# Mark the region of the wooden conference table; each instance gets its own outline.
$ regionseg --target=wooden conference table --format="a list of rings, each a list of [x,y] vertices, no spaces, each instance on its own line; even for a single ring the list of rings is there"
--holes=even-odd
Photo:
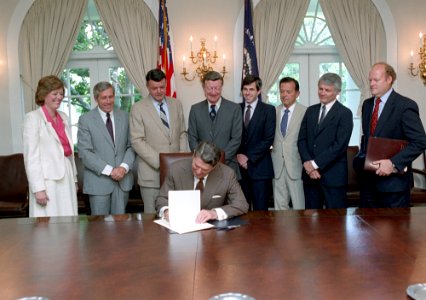
[[[88,216],[69,218],[31,219],[0,219],[0,299],[15,299],[25,296],[43,296],[52,299],[207,299],[214,295],[231,291],[250,295],[258,300],[274,299],[407,299],[406,288],[413,283],[426,282],[426,206],[408,209],[382,209],[364,210],[358,209],[317,211],[313,210],[251,213],[241,219],[249,221],[245,226],[228,231],[208,230],[180,235],[170,233],[164,228],[152,222],[154,216],[137,214],[105,218]]]

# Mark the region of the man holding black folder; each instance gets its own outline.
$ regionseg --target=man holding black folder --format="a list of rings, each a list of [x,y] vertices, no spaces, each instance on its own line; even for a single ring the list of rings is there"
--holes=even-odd
[[[410,192],[412,177],[411,164],[426,148],[426,135],[419,115],[419,111],[416,102],[395,92],[392,86],[397,77],[394,69],[386,63],[381,62],[373,65],[369,74],[370,90],[373,97],[364,101],[362,109],[362,125],[363,133],[360,151],[354,159],[354,168],[359,172],[361,196],[361,207],[410,207]],[[383,158],[368,163],[368,156],[378,151],[373,145],[373,138],[385,138],[381,142],[397,143],[401,144],[401,150],[388,156],[383,152]]]

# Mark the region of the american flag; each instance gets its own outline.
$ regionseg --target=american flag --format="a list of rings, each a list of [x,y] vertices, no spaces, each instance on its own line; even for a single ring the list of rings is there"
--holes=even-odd
[[[166,75],[167,87],[166,94],[167,96],[176,97],[176,90],[174,74],[173,58],[172,54],[171,45],[171,41],[169,35],[169,25],[167,9],[166,4],[166,0],[160,0],[159,15],[159,52],[160,50],[158,68],[162,70]]]
[[[243,56],[243,65],[242,78],[245,78],[246,75],[252,75],[259,76],[259,72],[258,68],[256,50],[255,45],[253,25],[252,16],[252,9],[251,0],[245,0],[244,29],[244,33]]]

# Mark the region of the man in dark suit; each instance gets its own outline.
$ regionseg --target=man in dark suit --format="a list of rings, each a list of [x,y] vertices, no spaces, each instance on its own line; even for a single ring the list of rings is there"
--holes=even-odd
[[[411,163],[426,149],[426,135],[419,115],[419,111],[416,102],[397,93],[391,88],[396,78],[396,74],[393,68],[385,63],[376,63],[369,72],[370,89],[373,97],[364,101],[362,109],[362,125],[363,133],[360,150],[354,160],[354,168],[359,172],[361,181],[361,207],[410,207],[410,190],[412,178]],[[400,139],[408,141],[408,145],[401,151],[389,159],[383,159],[372,163],[376,169],[376,173],[363,170],[366,152],[370,135],[374,136],[395,139]]]
[[[318,95],[321,103],[310,106],[307,110],[302,121],[298,139],[298,148],[303,164],[304,170],[302,176],[304,188],[306,209],[333,208],[346,208],[346,192],[348,179],[347,158],[346,150],[352,133],[353,125],[352,112],[338,101],[336,97],[341,92],[341,79],[337,74],[331,73],[326,73],[319,79],[318,86]]]
[[[156,200],[156,208],[159,216],[168,219],[168,192],[171,190],[187,190],[200,189],[201,193],[201,210],[196,219],[196,223],[203,223],[209,220],[222,220],[243,214],[248,211],[248,204],[237,180],[234,171],[227,166],[219,162],[221,153],[219,148],[210,142],[201,142],[195,150],[192,160],[183,159],[173,164],[160,190],[160,193]]]
[[[202,81],[202,85],[206,99],[196,104],[192,105],[189,116],[188,135],[189,146],[192,152],[201,141],[209,141],[213,143],[223,151],[225,155],[225,163],[235,171],[239,180],[241,178],[236,158],[236,153],[241,143],[242,129],[242,120],[241,109],[239,105],[226,99],[221,96],[223,83],[223,77],[217,72],[211,71],[206,73]]]
[[[237,159],[242,177],[240,183],[247,201],[251,205],[253,210],[268,210],[268,203],[272,194],[272,179],[274,175],[270,149],[274,139],[276,119],[275,112],[275,108],[271,105],[263,103],[258,97],[261,92],[262,81],[258,76],[248,75],[243,80],[241,86],[241,90],[244,100],[241,104],[243,115],[243,131],[241,144],[237,154]]]
[[[78,152],[84,166],[84,177],[83,190],[89,197],[91,210],[93,215],[121,214],[125,213],[129,192],[133,185],[133,174],[131,170],[135,156],[135,154],[131,147],[129,136],[129,119],[127,113],[118,109],[114,109],[115,89],[109,82],[101,82],[96,84],[93,91],[94,97],[97,103],[97,107],[80,117],[78,128]]]

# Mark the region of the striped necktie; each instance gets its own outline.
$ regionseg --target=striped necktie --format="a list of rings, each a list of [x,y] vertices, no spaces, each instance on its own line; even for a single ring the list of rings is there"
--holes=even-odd
[[[164,125],[168,130],[169,128],[169,124],[167,118],[167,116],[163,108],[163,102],[161,102],[160,104],[159,102],[160,116],[161,120]]]

